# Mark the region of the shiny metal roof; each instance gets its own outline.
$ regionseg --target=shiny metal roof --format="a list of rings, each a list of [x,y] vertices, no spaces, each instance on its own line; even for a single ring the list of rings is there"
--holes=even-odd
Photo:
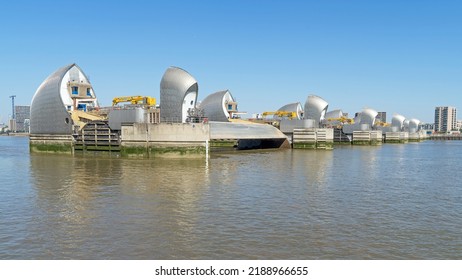
[[[178,67],[169,67],[165,72],[161,80],[160,87],[160,97],[161,119],[165,121],[177,121],[181,122],[184,118],[183,113],[183,102],[187,94],[191,93],[195,93],[196,97],[192,105],[194,108],[197,101],[198,87],[197,81],[186,71]]]
[[[396,127],[400,132],[403,128],[404,120],[407,119],[403,116],[398,114],[394,114],[396,115],[393,115],[391,125],[392,127]]]
[[[31,134],[56,134],[60,135],[71,134],[72,130],[72,123],[71,118],[65,107],[60,94],[60,87],[62,79],[68,71],[74,67],[80,68],[75,64],[71,64],[58,69],[44,80],[35,93],[31,102],[31,113],[30,130]]]
[[[311,119],[315,120],[318,124],[321,123],[324,118],[328,108],[328,104],[325,100],[318,96],[314,95],[309,95],[305,103],[304,110],[304,119]]]
[[[293,103],[287,104],[278,109],[278,111],[292,112],[296,112],[297,116],[297,119],[302,119],[303,115],[303,110],[300,102],[297,102]]]
[[[222,90],[224,91],[219,91],[209,95],[201,102],[200,107],[204,112],[204,116],[208,118],[211,121],[215,121],[228,122],[229,114],[226,109],[225,104],[227,97],[232,101],[235,101],[231,94],[229,90]]]

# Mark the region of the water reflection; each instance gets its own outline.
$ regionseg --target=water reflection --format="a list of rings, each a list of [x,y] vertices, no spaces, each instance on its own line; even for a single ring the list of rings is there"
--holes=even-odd
[[[292,154],[292,162],[296,163],[291,165],[294,171],[293,176],[303,178],[307,183],[315,185],[318,187],[325,187],[327,178],[332,175],[332,166],[334,158],[332,151],[312,150],[302,150],[298,151],[294,151]]]
[[[142,246],[138,241],[154,235],[161,236],[162,244],[157,244],[157,249],[169,254],[177,248],[188,234],[188,230],[195,222],[198,211],[197,204],[208,185],[206,175],[206,161],[193,159],[164,159],[157,161],[113,159],[104,158],[46,156],[31,156],[31,165],[32,181],[37,193],[37,203],[42,214],[40,223],[34,224],[42,229],[33,229],[39,232],[51,227],[58,240],[65,240],[56,244],[62,254],[74,257],[85,253],[80,249],[89,243],[106,242],[120,242],[112,250],[121,250],[130,258],[149,255],[148,249]],[[113,257],[106,249],[90,246],[101,257]],[[40,240],[45,243],[53,243],[52,240]],[[113,232],[107,236],[107,227]],[[132,236],[133,240],[127,240],[126,236]],[[46,259],[54,255],[43,255]]]
[[[253,151],[212,155],[208,161],[201,159],[167,159],[145,160],[70,156],[7,154],[12,161],[0,161],[3,165],[0,173],[6,182],[1,185],[0,216],[0,257],[31,259],[261,259],[460,258],[462,212],[460,183],[452,176],[460,170],[461,143],[429,143],[414,145],[385,145],[381,147],[338,147],[333,151],[284,150],[280,151]],[[4,173],[13,169],[10,162],[20,165],[16,177]]]

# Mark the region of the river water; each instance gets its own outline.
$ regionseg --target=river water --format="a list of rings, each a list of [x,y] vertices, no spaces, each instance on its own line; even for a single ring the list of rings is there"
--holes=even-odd
[[[462,189],[461,176],[462,141],[387,144],[380,147],[337,147],[332,151],[294,150],[274,150],[213,154],[210,159],[165,159],[147,160],[56,155],[29,154],[27,137],[0,137],[0,259],[462,259]]]

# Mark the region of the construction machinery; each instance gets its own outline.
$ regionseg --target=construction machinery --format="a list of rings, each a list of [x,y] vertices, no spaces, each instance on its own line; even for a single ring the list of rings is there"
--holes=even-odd
[[[120,103],[125,102],[129,102],[134,105],[156,106],[156,99],[152,97],[146,96],[120,96],[122,97],[117,97],[113,98],[113,100],[112,105],[115,106]]]
[[[392,126],[391,125],[390,123],[380,121],[376,121],[375,124],[375,126],[388,127]]]
[[[340,129],[346,124],[355,124],[354,119],[348,118],[344,116],[340,116],[342,117],[334,118],[328,118],[326,119],[328,123],[326,123],[327,127],[333,127],[339,129]]]
[[[74,125],[78,126],[80,130],[85,127],[86,124],[91,121],[95,121],[104,120],[106,116],[98,115],[93,113],[89,113],[79,110],[74,110],[69,112],[73,121]]]
[[[342,116],[343,117],[335,118],[329,118],[326,120],[330,122],[334,121],[337,121],[343,124],[354,124],[354,119],[349,118]]]
[[[263,117],[272,116],[282,117],[286,117],[290,119],[296,119],[297,117],[297,112],[291,111],[266,111],[268,112],[263,112],[262,115]]]

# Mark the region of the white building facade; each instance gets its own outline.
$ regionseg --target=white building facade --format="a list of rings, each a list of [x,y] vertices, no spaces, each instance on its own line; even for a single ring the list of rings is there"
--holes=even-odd
[[[457,129],[457,111],[455,107],[446,106],[442,106],[440,107],[436,107],[435,110],[435,124],[434,128],[435,132],[449,132]]]

